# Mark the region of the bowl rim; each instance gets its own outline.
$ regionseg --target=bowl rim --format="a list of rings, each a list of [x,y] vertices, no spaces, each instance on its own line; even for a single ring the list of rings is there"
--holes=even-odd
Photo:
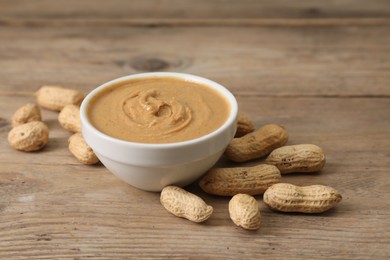
[[[102,84],[89,92],[82,102],[80,108],[80,116],[83,132],[86,127],[89,131],[93,131],[95,135],[108,141],[123,145],[128,145],[137,148],[152,148],[156,149],[161,148],[165,149],[169,148],[182,147],[209,140],[223,132],[230,126],[236,123],[238,112],[238,104],[236,99],[232,93],[227,88],[216,82],[206,78],[187,73],[169,72],[148,72],[144,73],[131,74],[117,78]],[[116,84],[134,79],[145,78],[153,78],[153,77],[157,78],[164,77],[172,77],[194,82],[209,86],[216,90],[226,98],[230,106],[230,113],[226,121],[217,129],[207,134],[194,139],[177,142],[163,143],[147,143],[127,141],[110,136],[100,131],[93,126],[88,119],[87,114],[87,110],[89,102],[95,95],[104,89],[113,85]]]

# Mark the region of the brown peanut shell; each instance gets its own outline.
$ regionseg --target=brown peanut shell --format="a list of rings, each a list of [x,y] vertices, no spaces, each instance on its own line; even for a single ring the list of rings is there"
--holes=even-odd
[[[68,141],[69,143],[68,147],[70,152],[72,153],[77,160],[84,164],[95,164],[100,161],[99,160],[96,155],[92,149],[86,142],[81,133],[75,133],[70,137]]]
[[[199,182],[200,187],[206,192],[210,194],[224,196],[233,196],[240,193],[243,193],[251,195],[256,195],[263,194],[267,188],[273,184],[280,182],[281,176],[280,172],[276,166],[264,164],[258,164],[260,165],[249,167],[223,168],[215,168],[210,170]]]
[[[272,124],[268,124],[255,131],[244,136],[239,138],[234,138],[228,146],[224,154],[228,158],[233,161],[238,162],[243,162],[263,157],[267,155],[272,151],[277,148],[282,146],[286,143],[288,139],[288,135],[285,129],[278,125]]]
[[[241,113],[238,114],[237,123],[237,129],[235,134],[235,138],[241,137],[254,131],[255,130],[254,125],[254,124],[251,119],[247,116]]]
[[[229,215],[232,220],[236,225],[248,230],[256,230],[260,228],[261,222],[261,218],[260,214],[259,205],[255,198],[247,194],[238,194],[233,196],[229,203]]]
[[[27,103],[15,111],[15,112],[12,117],[12,126],[15,127],[29,122],[36,121],[41,121],[41,112],[39,108],[36,104],[31,103]]]
[[[81,127],[80,110],[79,106],[71,104],[65,106],[64,107],[61,111],[58,116],[58,120],[62,127],[67,130],[74,133],[81,132]]]
[[[334,207],[342,200],[342,196],[338,191],[331,187],[322,185],[298,186],[287,183],[279,183],[273,185],[267,189],[263,196],[264,203],[270,208],[274,210],[285,212],[315,213],[322,213]]]
[[[37,103],[44,108],[51,110],[57,111],[61,111],[65,105],[72,104],[76,105],[80,105],[83,100],[85,95],[77,90],[73,89],[65,88],[57,86],[43,86],[34,94],[36,95]]]
[[[199,197],[194,194],[190,193],[179,187],[173,186],[167,186],[161,191],[160,200],[161,203],[167,211],[178,217],[182,217],[194,222],[202,222],[208,219],[211,215],[213,211],[213,207],[208,205]]]
[[[269,154],[265,161],[268,164],[275,165],[279,169],[282,174],[297,172],[316,172],[320,170],[324,167],[326,160],[325,155],[322,149],[316,145],[310,144],[300,144],[298,145],[293,145],[281,147],[276,149]]]
[[[39,121],[33,121],[17,126],[10,131],[8,135],[8,141],[11,147],[17,150],[28,152],[35,151],[42,149],[48,142],[49,138],[49,130],[47,126],[43,122]]]

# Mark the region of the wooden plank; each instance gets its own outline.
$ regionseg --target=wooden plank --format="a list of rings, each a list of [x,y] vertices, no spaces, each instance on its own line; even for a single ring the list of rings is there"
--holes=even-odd
[[[67,18],[66,19],[80,18],[88,20],[97,18],[120,19],[126,18],[137,19],[165,19],[169,18],[186,19],[227,19],[248,18],[252,19],[257,18],[345,18],[390,17],[390,6],[387,0],[377,0],[371,1],[357,0],[353,1],[347,0],[334,0],[330,1],[312,0],[296,1],[292,2],[287,0],[271,0],[261,1],[243,0],[238,2],[231,0],[218,0],[214,1],[202,0],[151,0],[147,1],[139,0],[126,1],[116,0],[109,1],[79,0],[58,1],[42,0],[31,1],[25,0],[0,0],[0,17],[14,18],[19,20],[35,18],[43,18],[51,20]]]
[[[25,153],[13,151],[5,141],[9,127],[9,118],[19,105],[34,100],[28,96],[0,96],[0,166],[0,259],[54,259],[85,258],[104,259],[141,257],[167,259],[207,258],[228,259],[266,257],[276,259],[294,258],[327,259],[384,259],[390,254],[390,229],[388,223],[390,215],[390,200],[388,170],[390,165],[389,98],[256,97],[237,95],[240,108],[254,120],[257,127],[270,122],[284,125],[290,134],[289,144],[314,143],[323,147],[327,155],[327,164],[322,172],[315,174],[293,174],[283,177],[283,181],[304,185],[323,184],[335,187],[343,194],[344,199],[337,208],[321,215],[280,214],[267,209],[262,203],[262,197],[258,196],[262,213],[262,228],[256,232],[248,232],[234,226],[228,216],[227,204],[229,199],[204,194],[195,183],[187,189],[201,196],[214,207],[215,214],[205,224],[195,224],[183,219],[179,219],[166,212],[159,203],[159,194],[140,191],[119,181],[102,166],[84,166],[76,162],[66,149],[68,133],[56,122],[57,112],[44,111],[44,120],[50,125],[51,137],[48,147],[37,153]],[[233,165],[222,158],[220,165]],[[245,164],[252,165],[258,161]]]
[[[238,19],[175,19],[177,18],[169,19],[136,19],[132,18],[126,19],[82,19],[84,18],[59,19],[51,20],[38,18],[26,19],[0,18],[0,26],[35,27],[39,26],[52,27],[57,27],[70,26],[74,27],[83,26],[112,26],[127,27],[131,26],[136,27],[211,27],[219,26],[226,27],[303,27],[301,26],[310,27],[349,26],[377,26],[390,25],[390,18],[331,18],[307,19],[297,18],[299,19],[283,18],[274,19],[266,18],[248,19],[244,18]]]
[[[164,28],[122,27],[98,27],[82,26],[53,28],[49,27],[0,27],[0,95],[31,94],[41,86],[46,84],[63,85],[80,89],[87,92],[104,82],[120,76],[147,71],[172,71],[190,73],[210,78],[224,85],[236,94],[245,95],[274,96],[373,96],[390,96],[390,75],[388,71],[390,67],[390,41],[389,26],[365,27],[325,27],[320,29],[311,27],[246,28],[242,27],[233,28],[219,27],[206,28],[196,27],[189,28],[175,27]]]

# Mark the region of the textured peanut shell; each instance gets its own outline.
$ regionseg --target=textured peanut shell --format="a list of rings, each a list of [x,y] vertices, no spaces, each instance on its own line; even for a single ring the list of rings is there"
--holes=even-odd
[[[61,111],[65,105],[72,104],[76,105],[80,105],[84,98],[84,94],[76,90],[55,86],[42,86],[36,93],[37,103],[41,106],[47,109],[57,111]]]
[[[174,186],[166,186],[161,192],[160,201],[164,208],[175,216],[185,218],[191,221],[196,222],[202,222],[208,219],[211,215],[213,211],[213,207],[208,205],[199,197],[178,187]]]
[[[8,135],[8,141],[11,147],[17,150],[24,151],[28,152],[35,151],[42,149],[48,142],[49,138],[49,130],[47,126],[43,122],[39,121],[33,121],[28,123],[17,126],[10,131]]]
[[[294,145],[281,147],[272,151],[270,155],[266,159],[265,163],[275,165],[279,169],[282,174],[296,172],[315,172],[320,170],[324,167],[326,160],[323,150],[319,147],[315,145],[311,144],[301,144],[299,145]]]
[[[74,156],[77,160],[84,164],[95,164],[100,161],[99,160],[96,155],[92,149],[85,141],[85,140],[81,134],[82,133],[76,133],[71,136],[68,141],[69,143],[69,147],[68,145],[69,150]]]
[[[238,114],[237,123],[237,129],[235,134],[235,138],[241,137],[245,135],[254,131],[255,130],[254,125],[250,118],[247,116],[241,113]]]
[[[209,171],[199,182],[200,187],[206,192],[210,194],[224,196],[233,196],[237,194],[242,193],[253,195],[263,194],[267,188],[273,184],[280,182],[281,176],[280,172],[277,167],[271,165],[261,164],[256,166],[250,167],[222,168],[215,168]]]
[[[64,107],[61,111],[58,116],[58,120],[62,127],[67,130],[75,133],[80,132],[81,132],[81,127],[80,110],[79,106],[71,104],[64,106]]]
[[[29,122],[36,121],[41,121],[41,112],[39,108],[36,104],[28,103],[21,107],[13,114],[12,119],[12,126],[15,127]]]
[[[272,209],[284,212],[316,213],[322,213],[336,206],[342,199],[342,197],[340,193],[332,187],[320,185],[302,186],[298,186],[286,183],[279,183],[273,185],[267,189],[263,196],[263,200],[266,205]]]
[[[229,211],[230,217],[235,224],[245,229],[252,230],[256,230],[260,228],[261,220],[259,207],[258,203],[255,198],[247,194],[238,194],[233,196],[229,203]]]
[[[272,151],[277,148],[282,146],[286,143],[288,139],[288,135],[284,128],[280,126],[273,124],[268,124],[255,131],[244,136],[240,138],[234,138],[228,146],[225,152],[225,156],[231,160],[237,162],[243,162],[248,161],[254,159],[260,158],[267,155]]]

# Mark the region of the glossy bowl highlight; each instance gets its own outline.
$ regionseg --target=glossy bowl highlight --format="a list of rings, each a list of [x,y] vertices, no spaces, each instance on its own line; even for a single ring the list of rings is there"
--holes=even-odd
[[[88,144],[94,151],[102,163],[115,175],[129,184],[140,189],[150,191],[161,191],[165,186],[170,185],[185,186],[196,180],[216,163],[235,134],[238,107],[234,96],[225,88],[219,84],[207,79],[189,74],[161,72],[136,74],[119,78],[106,83],[98,87],[88,94],[81,105],[80,111],[82,126],[82,132],[85,139]],[[92,97],[104,89],[118,83],[125,82],[133,79],[154,78],[172,77],[191,81],[205,85],[216,90],[224,96],[230,106],[230,113],[226,121],[216,130],[204,136],[186,141],[171,143],[155,144],[131,142],[120,140],[107,135],[97,130],[89,121],[87,115],[88,104]]]

